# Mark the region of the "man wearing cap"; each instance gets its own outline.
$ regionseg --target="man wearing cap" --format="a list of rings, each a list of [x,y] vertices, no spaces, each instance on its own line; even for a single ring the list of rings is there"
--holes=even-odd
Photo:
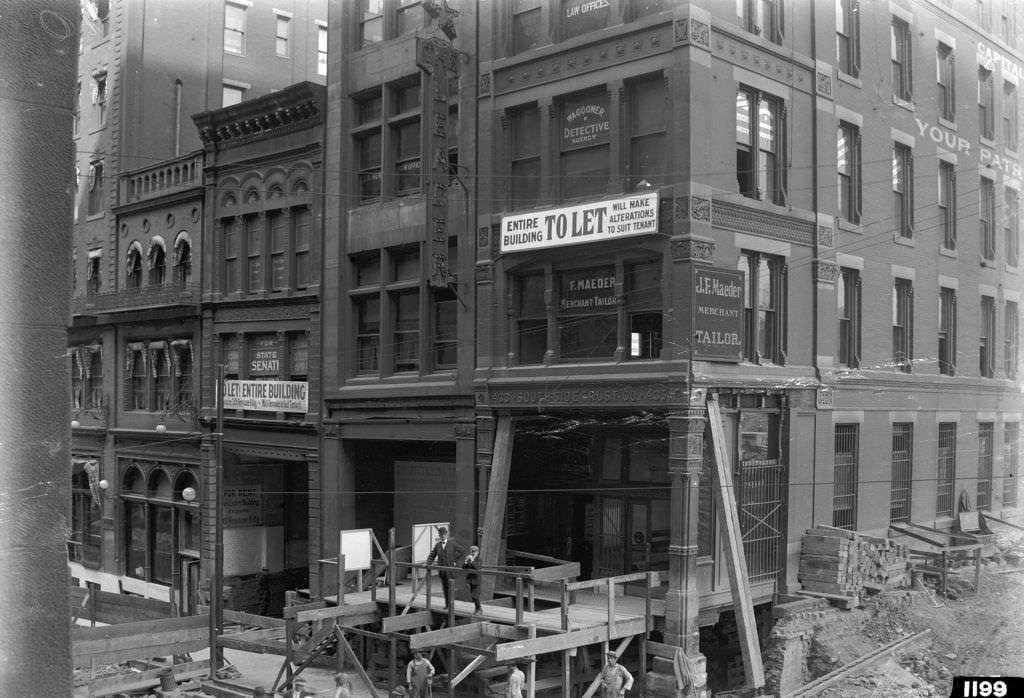
[[[454,540],[449,538],[447,528],[442,526],[438,530],[440,538],[436,543],[427,559],[427,564],[434,564],[435,560],[438,565],[443,568],[438,572],[445,600],[445,610],[450,606],[449,572],[442,570],[446,567],[455,567],[461,556],[461,552]]]
[[[600,675],[603,698],[618,698],[625,695],[626,691],[630,690],[634,681],[633,677],[627,669],[618,663],[618,654],[610,651],[606,653],[607,661]]]

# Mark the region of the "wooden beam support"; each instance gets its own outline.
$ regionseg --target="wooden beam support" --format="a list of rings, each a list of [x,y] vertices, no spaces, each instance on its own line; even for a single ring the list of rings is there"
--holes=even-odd
[[[503,662],[543,654],[571,649],[578,647],[607,641],[610,633],[612,639],[634,636],[646,632],[646,623],[641,617],[616,623],[610,628],[600,626],[535,638],[512,641],[496,645],[496,661]]]
[[[166,668],[162,667],[128,674],[94,680],[88,684],[75,690],[74,694],[75,698],[87,696],[91,698],[97,698],[136,691],[161,685],[161,677]],[[209,671],[209,660],[175,664],[172,668],[174,677],[178,682],[207,675]]]
[[[297,622],[310,622],[333,619],[348,619],[358,616],[376,616],[378,612],[378,606],[374,601],[356,604],[347,604],[316,609],[305,610],[295,613],[294,618]]]
[[[402,615],[389,616],[382,618],[382,632],[387,633],[397,632],[408,630],[418,629],[422,627],[430,627],[433,623],[433,613],[428,611],[423,611]]]
[[[738,515],[737,503],[731,475],[729,452],[725,438],[717,395],[709,394],[707,400],[708,419],[710,424],[715,466],[712,470],[713,490],[721,524],[724,531],[724,544],[736,619],[739,631],[746,686],[757,689],[764,686],[765,680],[747,567]]]
[[[582,698],[592,698],[600,686],[604,663],[604,658],[602,658],[602,670],[597,674],[581,697]],[[633,638],[631,637],[624,639],[615,650],[620,657],[628,647]],[[637,677],[637,684],[642,686],[641,681],[646,681],[645,676]]]
[[[355,668],[370,694],[374,698],[379,698],[379,695],[372,680],[366,672],[356,654],[345,638],[344,634],[339,626],[335,625],[333,631],[336,635],[338,648],[342,650],[349,661]]]
[[[485,655],[477,655],[469,664],[454,677],[451,680],[450,684],[452,687],[456,687],[478,667],[478,666],[486,661],[488,657]]]
[[[477,639],[485,637],[485,623],[474,623],[470,624],[419,633],[410,636],[409,642],[410,650],[439,647],[454,643]]]
[[[483,516],[482,533],[480,544],[480,559],[483,566],[499,564],[504,522],[506,512],[507,492],[513,443],[513,421],[509,415],[499,415],[497,420],[485,511]],[[493,595],[495,578],[486,574],[481,581],[481,598],[488,601]]]

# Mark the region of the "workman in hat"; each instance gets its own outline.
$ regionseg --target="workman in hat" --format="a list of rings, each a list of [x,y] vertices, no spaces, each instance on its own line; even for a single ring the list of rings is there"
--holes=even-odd
[[[632,675],[625,667],[618,663],[618,655],[610,650],[606,655],[606,663],[600,674],[602,698],[619,698],[631,689],[634,680]]]

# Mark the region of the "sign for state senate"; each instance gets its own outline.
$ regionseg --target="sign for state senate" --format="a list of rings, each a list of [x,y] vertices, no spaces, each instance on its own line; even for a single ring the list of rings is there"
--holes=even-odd
[[[503,253],[535,250],[539,249],[615,239],[630,236],[656,233],[658,229],[658,207],[659,199],[657,193],[645,193],[622,198],[503,217],[501,225],[500,248]]]

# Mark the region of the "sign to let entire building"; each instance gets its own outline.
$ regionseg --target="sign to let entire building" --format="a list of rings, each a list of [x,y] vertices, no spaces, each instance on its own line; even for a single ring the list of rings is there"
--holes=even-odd
[[[235,409],[278,412],[297,412],[304,413],[308,411],[308,381],[225,380],[223,404],[225,409]]]
[[[744,296],[743,292],[744,282],[743,273],[737,270],[714,269],[695,266],[693,270],[693,300],[692,323],[693,359],[738,362],[742,355]]]
[[[622,198],[504,217],[501,222],[500,249],[504,253],[536,250],[546,248],[603,241],[636,235],[652,234],[658,231],[658,193],[646,193]]]

